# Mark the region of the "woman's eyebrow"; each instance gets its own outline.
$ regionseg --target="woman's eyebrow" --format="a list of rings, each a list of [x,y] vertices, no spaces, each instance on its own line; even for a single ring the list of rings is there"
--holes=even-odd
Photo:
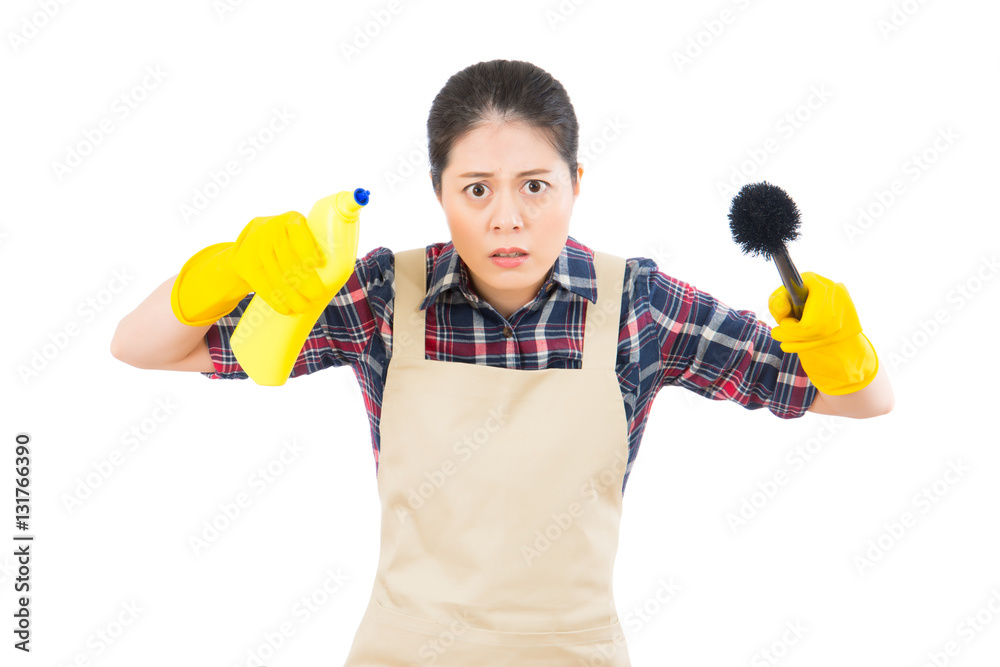
[[[461,178],[474,178],[493,177],[494,173],[480,172],[468,172],[458,176]],[[517,177],[521,177],[542,174],[551,173],[551,170],[538,168],[536,169],[525,171],[517,174]]]

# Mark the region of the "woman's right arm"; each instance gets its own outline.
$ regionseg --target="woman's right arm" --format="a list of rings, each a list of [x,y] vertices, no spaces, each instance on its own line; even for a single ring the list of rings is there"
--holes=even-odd
[[[135,367],[145,369],[212,372],[216,370],[210,355],[204,334],[213,324],[194,326],[184,324],[178,320],[171,308],[171,290],[177,275],[164,282],[118,324],[109,348],[113,357]]]

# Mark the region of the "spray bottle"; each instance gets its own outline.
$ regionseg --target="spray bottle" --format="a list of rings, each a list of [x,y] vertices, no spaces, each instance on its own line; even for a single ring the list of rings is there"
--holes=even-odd
[[[368,203],[369,191],[359,187],[352,192],[342,191],[319,200],[306,218],[307,225],[326,256],[326,264],[315,269],[326,290],[324,296],[310,311],[289,315],[282,315],[269,306],[258,294],[253,297],[231,337],[231,346],[237,360],[249,377],[259,385],[279,386],[285,383],[307,337],[324,309],[353,273],[358,244],[359,210]]]

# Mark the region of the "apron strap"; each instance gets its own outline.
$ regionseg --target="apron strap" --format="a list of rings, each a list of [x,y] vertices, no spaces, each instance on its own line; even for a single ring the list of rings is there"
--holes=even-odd
[[[394,253],[394,285],[392,337],[391,353],[393,358],[419,361],[424,360],[425,350],[425,339],[424,312],[418,309],[427,292],[426,248],[420,247]]]
[[[586,307],[586,319],[584,331],[583,368],[616,368],[617,352],[620,330],[621,304],[625,266],[625,260],[615,255],[595,250],[594,255],[595,270],[597,278],[597,303],[587,302]]]
[[[597,280],[597,303],[587,302],[584,331],[583,368],[615,368],[620,330],[619,326],[625,265],[625,260],[615,255],[594,250],[594,261]],[[425,353],[425,312],[418,308],[426,295],[428,274],[426,247],[420,247],[394,253],[394,287],[392,356],[400,359],[423,360]]]

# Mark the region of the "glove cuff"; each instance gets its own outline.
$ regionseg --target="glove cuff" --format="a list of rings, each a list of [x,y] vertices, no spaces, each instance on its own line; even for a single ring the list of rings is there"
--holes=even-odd
[[[233,309],[250,290],[243,291],[244,284],[226,263],[226,256],[235,243],[228,242],[207,246],[188,259],[183,266],[174,282],[171,292],[171,308],[178,321],[189,326],[201,326],[214,323]]]
[[[800,363],[812,383],[820,392],[830,395],[843,395],[858,391],[870,384],[878,372],[879,362],[877,354],[869,339],[861,332],[849,338],[824,346],[798,352]]]

